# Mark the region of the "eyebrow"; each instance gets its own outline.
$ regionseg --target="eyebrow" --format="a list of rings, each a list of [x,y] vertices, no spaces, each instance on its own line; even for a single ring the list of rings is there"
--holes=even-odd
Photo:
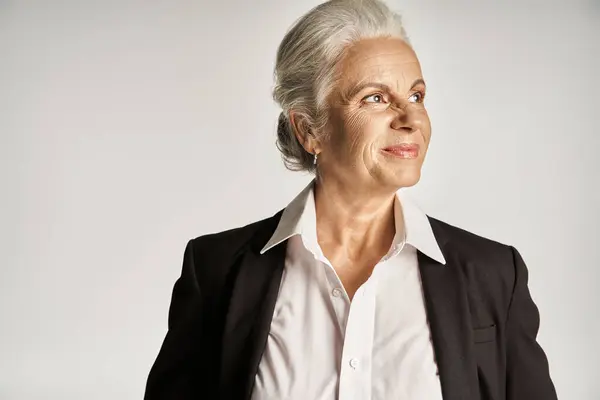
[[[376,82],[365,82],[356,85],[351,88],[346,94],[346,98],[351,98],[364,89],[368,87],[373,87],[378,88],[385,91],[392,92],[391,88],[387,85],[382,83]],[[411,90],[416,86],[420,84],[426,86],[425,81],[421,78],[417,78],[412,84],[410,90]]]

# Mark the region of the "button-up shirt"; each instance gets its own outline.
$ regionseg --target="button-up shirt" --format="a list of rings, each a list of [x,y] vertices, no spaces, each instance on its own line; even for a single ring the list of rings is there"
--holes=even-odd
[[[372,274],[357,290],[351,301],[333,266],[323,254],[317,240],[315,201],[313,180],[285,209],[275,232],[262,250],[263,253],[282,242],[288,240],[284,271],[266,345],[255,380],[252,399],[329,400],[442,400],[442,394],[426,312],[417,256],[417,249],[443,265],[445,261],[425,213],[401,190],[396,193],[394,208],[396,233],[389,251],[374,268]]]

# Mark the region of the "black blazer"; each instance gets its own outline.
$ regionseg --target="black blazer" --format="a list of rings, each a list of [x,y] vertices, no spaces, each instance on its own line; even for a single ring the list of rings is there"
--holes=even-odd
[[[259,363],[265,347],[284,266],[286,241],[262,255],[258,254],[273,233],[281,216],[281,211],[272,217],[237,229],[198,237],[189,241],[185,250],[181,275],[174,285],[168,319],[168,332],[147,380],[144,400],[231,399],[250,399]],[[444,400],[550,400],[558,398],[549,373],[547,358],[536,340],[539,324],[539,314],[527,287],[528,275],[525,263],[515,248],[476,235],[433,218],[428,218],[446,261],[445,267],[418,251],[418,258],[428,316]]]

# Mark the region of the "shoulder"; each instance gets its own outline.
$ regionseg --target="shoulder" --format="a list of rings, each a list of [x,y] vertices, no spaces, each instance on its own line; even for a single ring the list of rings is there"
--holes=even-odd
[[[518,260],[521,260],[519,252],[512,246],[453,225],[435,218],[429,217],[432,228],[437,239],[445,243],[439,243],[447,263],[447,267],[458,269],[467,286],[469,295],[473,302],[473,308],[477,306],[483,298],[486,304],[496,304],[498,315],[506,315],[516,283]]]
[[[218,232],[200,235],[189,240],[186,246],[182,276],[186,274],[191,277],[205,298],[209,298],[223,290],[232,267],[240,257],[248,251],[259,252],[261,248],[268,240],[275,229],[281,215],[281,211],[273,216],[238,227]]]

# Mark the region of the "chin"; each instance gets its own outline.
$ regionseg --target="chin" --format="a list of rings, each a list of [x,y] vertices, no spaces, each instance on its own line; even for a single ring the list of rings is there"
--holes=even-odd
[[[401,188],[414,186],[418,183],[421,177],[421,170],[420,165],[405,165],[400,168],[397,165],[392,168],[380,168],[371,170],[370,173],[371,177],[375,177],[378,186],[387,190],[393,189],[395,191]]]
[[[392,177],[394,178],[389,181],[393,182],[393,186],[398,188],[402,188],[411,187],[415,185],[419,182],[421,176],[420,171],[413,172],[405,173]]]
[[[420,179],[415,179],[413,180],[408,180],[400,182],[400,184],[396,185],[399,188],[404,188],[411,187],[417,184],[419,180]]]

